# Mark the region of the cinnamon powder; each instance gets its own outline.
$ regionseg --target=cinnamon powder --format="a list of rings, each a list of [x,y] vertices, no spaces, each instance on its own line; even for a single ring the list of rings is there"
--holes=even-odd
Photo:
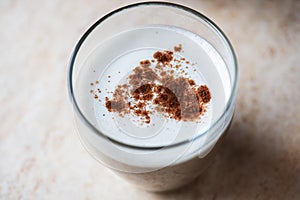
[[[180,121],[193,121],[199,119],[206,110],[207,105],[211,99],[211,95],[209,89],[206,85],[201,85],[197,88],[195,81],[189,78],[183,76],[173,77],[174,69],[180,65],[180,61],[176,60],[173,62],[177,62],[173,69],[168,68],[174,66],[170,63],[173,59],[173,51],[166,51],[162,52],[158,51],[153,54],[154,60],[143,60],[139,63],[140,65],[134,68],[133,73],[128,78],[129,84],[118,85],[114,91],[111,100],[107,96],[105,99],[105,106],[109,112],[115,112],[122,116],[130,113],[141,118],[142,122],[149,123],[151,122],[151,114],[154,112],[160,112],[163,116]],[[182,51],[182,46],[180,45],[174,47],[174,51]],[[156,64],[155,68],[151,67],[152,63]],[[179,59],[184,61],[187,59]]]

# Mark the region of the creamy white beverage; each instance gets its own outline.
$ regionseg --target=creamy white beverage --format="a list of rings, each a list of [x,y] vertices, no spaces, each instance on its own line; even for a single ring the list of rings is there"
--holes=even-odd
[[[91,151],[97,157],[104,157],[108,161],[103,163],[114,169],[128,175],[136,173],[147,176],[148,181],[151,177],[164,176],[160,174],[155,176],[156,171],[166,170],[162,173],[172,177],[172,170],[186,169],[183,173],[189,173],[189,167],[198,168],[194,164],[183,165],[192,161],[196,164],[193,160],[201,160],[212,150],[219,137],[207,140],[215,131],[224,131],[226,127],[210,130],[215,121],[224,113],[225,106],[229,99],[231,89],[231,80],[224,61],[215,48],[200,36],[186,30],[171,26],[153,25],[122,32],[107,39],[92,50],[79,71],[74,91],[79,94],[76,98],[82,107],[82,113],[97,130],[116,142],[105,139],[99,139],[96,134],[90,134],[82,140],[90,144]],[[197,105],[196,115],[190,116],[181,105],[185,102],[178,97],[175,104],[171,102],[168,108],[160,100],[161,93],[157,92],[160,87],[169,88],[173,96],[177,96],[176,89],[181,86],[176,84],[180,79],[183,84],[189,83],[189,91],[198,91],[205,86],[209,92],[209,101],[200,101],[196,93],[194,98]],[[139,97],[134,97],[134,92],[138,87],[146,86],[151,93],[148,99],[140,99],[145,94],[139,93]],[[166,64],[154,56],[158,53],[170,53],[171,58]],[[153,182],[158,181],[153,185],[153,190],[158,190],[163,181],[154,177]],[[155,73],[151,79],[149,77],[133,80],[148,73]],[[174,77],[168,84],[175,84],[174,88],[167,86],[166,81],[169,76]],[[163,148],[178,143],[183,143],[177,148]],[[196,139],[193,143],[184,143],[184,141]],[[139,148],[150,148],[147,152]],[[79,127],[80,131],[85,131],[83,127]],[[137,147],[139,149],[130,148],[130,146]],[[126,145],[118,145],[119,142]],[[110,106],[116,105],[115,109]],[[175,167],[180,165],[180,169]],[[120,109],[116,106],[121,105]],[[140,74],[136,73],[140,70]]]

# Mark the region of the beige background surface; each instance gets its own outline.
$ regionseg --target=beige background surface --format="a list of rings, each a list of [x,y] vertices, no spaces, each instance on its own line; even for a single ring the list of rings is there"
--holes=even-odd
[[[231,132],[226,141],[227,145],[208,172],[191,185],[171,193],[155,194],[137,190],[115,176],[107,169],[99,164],[83,149],[74,130],[71,105],[68,98],[66,82],[68,61],[75,44],[86,29],[101,16],[115,8],[134,2],[117,0],[111,1],[22,1],[0,0],[0,106],[0,199],[152,199],[296,199],[300,199],[300,44],[300,1],[249,1],[219,0],[207,1],[193,0],[177,2],[191,7],[203,13],[216,22],[224,31],[232,42],[237,54],[240,71],[239,90],[236,113]]]

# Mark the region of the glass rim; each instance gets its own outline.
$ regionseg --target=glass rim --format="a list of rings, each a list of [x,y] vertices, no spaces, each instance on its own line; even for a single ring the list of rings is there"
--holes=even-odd
[[[178,4],[168,2],[152,1],[148,1],[146,2],[141,2],[128,5],[121,7],[110,12],[105,15],[99,19],[93,24],[89,27],[81,37],[77,43],[71,55],[68,67],[68,80],[67,78],[68,90],[69,96],[74,109],[84,123],[95,133],[99,136],[109,140],[115,144],[120,145],[124,147],[137,149],[144,150],[156,150],[164,148],[171,148],[179,146],[193,142],[203,136],[219,122],[229,110],[231,104],[235,99],[237,91],[238,69],[236,56],[234,52],[233,48],[230,42],[222,30],[211,20],[207,17],[201,13],[191,8]],[[160,146],[146,147],[129,144],[124,143],[108,136],[97,129],[84,115],[80,109],[75,98],[73,87],[73,69],[77,54],[81,47],[84,42],[93,30],[104,21],[110,17],[125,10],[126,10],[141,6],[163,6],[170,7],[181,10],[185,11],[201,19],[205,22],[208,27],[213,28],[217,35],[219,35],[229,49],[231,53],[234,64],[234,77],[233,84],[231,90],[230,96],[226,104],[223,112],[212,124],[208,130],[201,132],[192,138],[188,139],[175,143],[170,144],[165,146]],[[211,139],[212,141],[216,136]],[[210,141],[206,142],[209,143]]]

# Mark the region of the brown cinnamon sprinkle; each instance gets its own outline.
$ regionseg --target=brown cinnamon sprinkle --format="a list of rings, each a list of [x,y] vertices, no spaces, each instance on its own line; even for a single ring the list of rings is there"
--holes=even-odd
[[[201,86],[197,89],[198,97],[202,98],[201,99],[204,103],[208,103],[210,101],[211,97],[208,87],[206,85],[202,85],[204,86]]]
[[[182,50],[182,45],[180,44],[176,46],[173,47],[175,48],[173,48],[175,52],[181,52]]]
[[[129,84],[118,85],[113,93],[113,97],[110,99],[105,96],[105,106],[109,112],[115,112],[122,116],[126,114],[132,114],[139,117],[144,123],[150,123],[151,119],[150,115],[155,111],[160,113],[164,116],[175,120],[192,121],[200,119],[200,118],[206,110],[207,105],[211,99],[211,95],[208,87],[204,85],[197,87],[195,81],[189,78],[181,76],[173,77],[174,69],[179,67],[180,63],[174,66],[173,70],[167,67],[173,66],[169,63],[173,60],[173,51],[167,51],[161,52],[159,51],[154,53],[153,57],[156,61],[144,60],[139,63],[140,65],[134,68],[133,73],[128,78]],[[182,51],[182,45],[174,46],[174,51]],[[152,63],[156,64],[155,68],[151,67]],[[181,58],[180,60],[186,60]],[[178,60],[173,62],[179,62]]]
[[[169,51],[161,52],[157,51],[159,52],[154,53],[153,57],[157,60],[157,62],[165,64],[170,63],[171,60],[172,62],[173,56],[173,52]]]
[[[151,64],[152,63],[148,60],[144,60],[140,62],[140,65],[144,67],[149,67]]]

